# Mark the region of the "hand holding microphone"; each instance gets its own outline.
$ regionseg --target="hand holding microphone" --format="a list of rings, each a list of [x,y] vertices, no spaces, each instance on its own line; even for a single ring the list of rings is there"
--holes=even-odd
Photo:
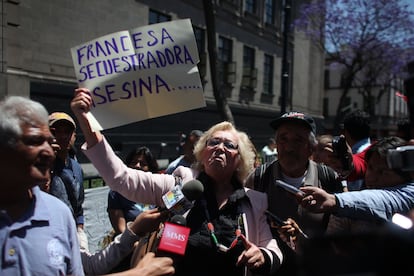
[[[141,261],[147,253],[152,252],[151,248],[155,247],[157,242],[156,236],[158,233],[157,229],[160,229],[160,225],[163,220],[164,222],[169,215],[169,212],[161,212],[156,209],[151,209],[143,212],[138,215],[133,222],[128,222],[127,228],[141,238],[138,244],[135,248],[132,255],[131,260],[131,267],[136,267]]]
[[[152,210],[147,210],[141,213],[136,217],[134,221],[128,223],[128,228],[139,237],[143,237],[145,235],[150,232],[152,232],[158,229],[160,223],[166,219],[168,214],[159,212],[157,209],[150,209]]]
[[[149,236],[141,240],[134,252],[131,262],[132,267],[137,265],[148,252],[153,252],[157,256],[174,257],[175,260],[184,254],[188,241],[188,237],[190,232],[190,228],[186,227],[186,219],[181,215],[188,211],[193,205],[193,201],[197,199],[202,195],[204,188],[201,182],[197,180],[193,180],[184,184],[181,190],[178,185],[171,191],[164,195],[163,199],[166,204],[165,212],[160,212],[156,209],[146,211],[142,213],[132,222],[128,224],[128,228],[133,232],[141,237],[150,232]],[[173,215],[166,223],[160,223],[167,219],[169,215]]]
[[[192,180],[182,185],[182,188],[176,186],[162,197],[168,211],[172,215],[171,219],[163,224],[157,234],[156,243],[155,241],[151,251],[157,252],[157,255],[169,255],[180,256],[184,255],[190,231],[190,228],[186,227],[186,219],[182,216],[194,206],[193,201],[199,199],[204,191],[204,187],[200,181],[196,180]]]
[[[188,238],[190,233],[190,228],[186,226],[186,219],[181,215],[174,215],[169,221],[165,222],[159,233],[159,240],[157,244],[156,252],[157,256],[183,256],[188,242]]]
[[[165,208],[158,208],[162,215],[165,221],[167,216],[173,216],[166,222],[157,224],[158,231],[151,230],[146,238],[140,241],[135,251],[131,261],[131,265],[134,266],[140,261],[147,252],[152,252],[159,256],[173,256],[175,259],[185,253],[185,249],[188,241],[188,237],[190,230],[186,225],[186,220],[182,215],[190,209],[193,205],[193,201],[200,198],[205,188],[199,180],[192,180],[182,185],[182,188],[175,186],[172,190],[165,194],[162,198],[166,206]],[[162,239],[161,249],[159,248]]]

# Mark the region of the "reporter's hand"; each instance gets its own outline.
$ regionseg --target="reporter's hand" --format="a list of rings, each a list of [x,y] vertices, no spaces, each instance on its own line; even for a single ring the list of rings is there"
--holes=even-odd
[[[342,179],[346,179],[347,176],[352,172],[354,167],[353,162],[353,155],[352,150],[349,144],[346,141],[346,152],[344,153],[338,153],[342,155],[339,155],[334,151],[332,142],[328,142],[327,145],[327,150],[332,151],[332,155],[330,155],[329,162],[328,166],[332,167],[339,175]],[[345,139],[344,135],[340,135],[341,138]],[[346,164],[343,163],[346,161]]]
[[[285,222],[285,224],[281,226],[276,227],[278,233],[280,237],[292,250],[296,250],[297,246],[298,235],[300,234],[298,224],[292,218],[288,218]]]
[[[155,254],[152,252],[148,252],[141,260],[136,267],[132,269],[138,272],[134,275],[147,276],[170,275],[174,274],[175,270],[173,266],[173,262],[172,258],[168,257],[155,257]]]
[[[304,208],[311,212],[318,213],[322,213],[329,212],[333,211],[336,207],[336,199],[334,194],[329,194],[324,190],[320,188],[312,186],[305,186],[300,188],[305,194],[302,199],[297,198],[299,204]]]
[[[173,266],[173,262],[172,258],[168,257],[155,257],[155,254],[153,252],[149,252],[141,259],[137,266],[131,268],[131,269],[124,271],[106,275],[109,276],[155,276],[172,275],[176,272]]]
[[[128,224],[128,226],[132,232],[141,237],[148,233],[152,232],[158,229],[161,222],[167,219],[168,213],[166,212],[160,212],[156,209],[151,209],[153,210],[147,210],[139,214],[132,223]]]

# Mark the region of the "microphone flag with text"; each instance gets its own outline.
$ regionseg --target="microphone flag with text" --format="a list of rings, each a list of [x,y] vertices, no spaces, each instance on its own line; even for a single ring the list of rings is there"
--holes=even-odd
[[[190,233],[190,228],[186,226],[186,219],[181,215],[174,215],[169,222],[165,222],[162,228],[159,233],[160,234],[159,241],[156,251],[158,255],[163,255],[168,254],[179,255],[184,256],[186,248],[188,242],[188,238]]]
[[[181,189],[179,185],[174,186],[174,188],[162,196],[162,199],[165,205],[167,210],[171,212],[171,214],[176,215],[183,215],[194,206],[193,201],[194,201],[201,197],[204,190],[203,184],[199,180],[193,179],[182,185]]]
[[[153,252],[158,256],[168,256],[173,257],[176,262],[181,256],[185,254],[185,250],[187,245],[190,232],[190,228],[186,226],[186,218],[182,215],[192,208],[194,204],[193,201],[198,200],[202,195],[204,191],[204,185],[199,181],[194,179],[183,184],[181,188],[177,184],[173,189],[161,197],[166,207],[160,209],[161,212],[166,211],[170,212],[171,218],[166,222],[161,223],[158,230],[151,233],[145,238],[141,239],[131,259],[131,266],[136,266],[147,252]]]
[[[190,228],[186,227],[186,219],[183,215],[194,206],[193,202],[201,197],[204,191],[204,185],[198,180],[194,179],[184,183],[181,188],[178,184],[171,190],[161,197],[167,209],[171,213],[172,217],[166,222],[162,223],[157,233],[156,239],[152,247],[152,252],[157,252],[157,255],[167,253],[177,255],[184,255],[186,246],[188,241],[188,237],[190,232]]]

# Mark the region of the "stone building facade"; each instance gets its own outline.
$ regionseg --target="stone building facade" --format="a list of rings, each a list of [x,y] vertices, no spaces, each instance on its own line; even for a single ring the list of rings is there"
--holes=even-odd
[[[70,51],[71,47],[107,34],[163,21],[191,18],[198,44],[201,61],[199,67],[204,86],[204,91],[207,107],[200,109],[143,121],[104,131],[113,146],[124,156],[133,146],[146,145],[160,158],[173,158],[177,156],[176,148],[180,133],[196,129],[204,129],[221,120],[212,91],[207,50],[207,33],[202,0],[68,0],[1,0],[0,63],[0,98],[9,95],[25,95],[42,102],[50,111],[65,111],[71,113],[69,105],[76,83]],[[216,36],[219,57],[220,89],[227,98],[237,126],[249,134],[257,147],[261,148],[274,133],[268,123],[280,114],[280,93],[282,50],[283,1],[269,0],[219,0],[214,2],[216,6],[215,14]],[[288,56],[290,76],[286,109],[302,111],[313,115],[318,121],[322,121],[324,60],[321,53],[299,34],[292,34],[288,46]],[[293,1],[292,18],[297,10],[299,1]],[[77,144],[84,140],[79,133]]]

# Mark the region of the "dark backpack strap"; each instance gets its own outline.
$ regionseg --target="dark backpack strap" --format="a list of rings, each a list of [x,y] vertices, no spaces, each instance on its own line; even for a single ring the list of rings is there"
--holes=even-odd
[[[317,162],[318,177],[321,182],[322,186],[323,185],[327,182],[329,177],[328,174],[327,170],[326,165],[318,163]]]
[[[254,190],[257,190],[261,191],[262,181],[261,180],[263,173],[265,169],[264,165],[266,164],[262,164],[255,169],[254,178],[254,184],[253,186]]]
[[[268,177],[265,177],[265,173],[267,176],[269,173],[267,169],[273,164],[276,160],[262,164],[255,169],[254,178],[254,190],[265,192],[265,183],[267,183]]]
[[[330,192],[336,192],[332,190],[332,188],[334,183],[339,181],[336,175],[334,170],[326,165],[317,163],[318,177],[321,182],[322,188],[327,191]]]
[[[334,170],[326,165],[317,163],[318,177],[321,182],[322,188],[328,192],[330,193],[335,191],[332,191],[332,185],[333,183],[338,181]],[[329,213],[324,213],[323,218],[323,223],[325,230],[327,226],[329,221],[330,215]]]

